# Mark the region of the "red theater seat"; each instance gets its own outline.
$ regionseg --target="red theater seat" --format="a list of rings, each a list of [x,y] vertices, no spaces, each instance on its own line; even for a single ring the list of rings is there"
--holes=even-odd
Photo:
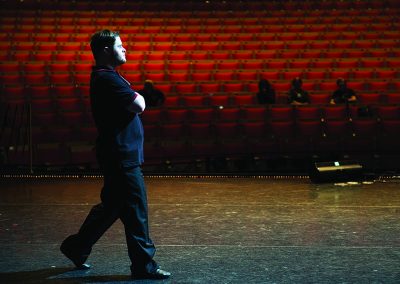
[[[262,70],[264,67],[264,62],[261,60],[246,60],[242,62],[242,69],[253,70]]]
[[[275,58],[276,54],[276,51],[274,50],[261,50],[259,51],[255,51],[254,53],[255,59],[270,59]],[[257,50],[256,48],[255,50]]]
[[[53,86],[53,92],[56,97],[69,97],[71,98],[76,96],[77,95],[75,86],[67,85],[57,85]]]
[[[351,82],[347,82],[348,89],[349,88],[350,88],[356,91],[361,91],[365,89],[365,84],[364,82],[350,81]]]
[[[141,67],[140,63],[126,63],[122,65],[121,64],[120,70],[121,68],[121,71],[131,72],[136,71],[141,71]]]
[[[250,105],[255,103],[255,96],[253,95],[241,95],[235,94],[233,97],[234,106],[235,105],[239,106],[244,105]]]
[[[239,92],[243,92],[245,88],[243,87],[246,86],[242,83],[224,83],[222,86],[224,91],[227,92],[232,92],[230,93]]]
[[[199,70],[206,71],[210,71],[214,70],[215,65],[214,61],[197,61],[192,64],[194,72],[195,71],[201,71]]]
[[[181,104],[181,100],[180,96],[177,96],[174,95],[170,96],[166,96],[164,104],[165,107],[176,107],[180,105]]]
[[[265,137],[267,129],[267,124],[263,121],[255,121],[253,122],[246,122],[242,123],[243,133],[247,138],[258,138],[262,139]]]
[[[241,81],[252,81],[257,80],[258,76],[258,72],[257,71],[245,70],[240,70],[235,74],[237,75],[237,79]]]
[[[206,93],[215,93],[220,92],[221,88],[221,85],[218,83],[200,83],[199,86],[201,92]]]
[[[213,76],[214,76],[214,80],[221,81],[230,81],[234,79],[235,71],[225,70],[221,71],[216,71]]]
[[[164,71],[165,67],[165,65],[164,61],[158,61],[160,62],[154,61],[147,61],[143,63],[142,62],[143,70],[148,72],[153,71],[157,71],[159,72]]]
[[[132,84],[141,82],[142,80],[142,73],[141,73],[126,72],[122,74],[125,79]]]
[[[209,96],[209,101],[210,105],[215,106],[226,106],[230,105],[230,96],[228,95],[211,95],[213,96]]]
[[[254,55],[254,54],[253,50],[235,50],[232,54],[233,59],[242,60],[252,59]]]
[[[361,62],[361,66],[364,68],[380,68],[384,67],[384,61],[378,58],[379,59],[368,59],[364,58],[359,62]]]
[[[74,81],[73,80],[69,73],[58,73],[54,74],[50,74],[49,77],[50,82],[52,85],[59,84],[70,84]]]
[[[400,119],[400,110],[399,106],[389,105],[380,105],[376,107],[377,116],[382,120],[384,119],[387,120],[396,120]]]
[[[309,141],[314,139],[321,138],[323,134],[321,121],[317,119],[318,120],[300,120],[296,121],[295,128],[297,137],[300,139],[307,140]]]
[[[269,110],[269,116],[271,120],[292,120],[293,118],[293,107],[289,106],[290,107],[285,107],[271,106]]]
[[[220,108],[216,109],[217,117],[219,121],[238,121],[241,117],[241,111],[239,107],[230,107],[232,108],[222,107],[224,108]]]
[[[243,108],[243,115],[246,120],[249,121],[255,120],[262,121],[266,120],[267,116],[266,108],[263,106],[248,106]]]
[[[70,69],[70,64],[68,63],[60,62],[49,63],[49,70],[52,72],[64,72],[64,73],[72,71]]]
[[[196,84],[192,83],[183,83],[181,84],[176,84],[175,87],[177,93],[182,94],[191,94],[196,93]]]
[[[188,118],[188,113],[190,112],[186,109],[166,109],[166,120],[167,118],[168,122],[177,123],[185,122]]]
[[[353,73],[353,77],[356,79],[372,79],[373,77],[373,70],[355,70],[351,73]]]
[[[326,94],[310,94],[309,96],[312,104],[328,104],[330,100],[331,96],[332,95]]]
[[[346,69],[340,69],[338,70],[332,70],[328,72],[329,77],[336,80],[337,78],[341,78],[348,79],[350,78],[350,72]]]
[[[142,119],[144,124],[155,123],[160,123],[162,122],[164,117],[163,112],[161,109],[147,109],[142,115]]]
[[[171,72],[167,74],[170,81],[177,81],[184,82],[188,81],[189,77],[189,74],[186,72]]]
[[[73,81],[77,84],[89,84],[90,82],[90,73],[77,73],[73,75]]]
[[[193,72],[191,75],[193,81],[210,81],[211,79],[211,74],[213,73],[209,72],[205,71],[206,72]]]
[[[157,82],[164,81],[166,79],[165,74],[162,70],[161,72],[145,72],[143,75],[146,81],[147,80],[151,80]]]
[[[4,74],[0,74],[0,81],[2,85],[9,84],[9,85],[14,84],[23,84],[23,77],[18,73],[11,74],[3,73]]]
[[[370,81],[368,85],[368,89],[375,92],[377,91],[381,91],[385,92],[389,90],[389,82],[385,81]]]
[[[293,138],[295,132],[294,131],[294,126],[293,121],[270,121],[268,124],[268,132],[271,137],[275,139],[288,139]]]
[[[325,133],[329,139],[339,139],[342,137],[351,135],[351,131],[350,126],[348,120],[340,119],[330,119],[325,121]]]
[[[396,78],[398,72],[395,70],[388,70],[378,69],[377,71],[376,69],[376,74],[377,78],[382,79],[392,79]]]
[[[360,94],[357,95],[357,96],[360,102],[361,103],[367,105],[373,104],[377,104],[381,102],[381,96],[380,94],[362,93]]]
[[[168,70],[172,72],[173,71],[189,71],[190,69],[190,63],[186,61],[181,61],[177,62],[172,61],[168,63],[167,68]]]
[[[60,52],[55,54],[55,60],[58,62],[62,61],[69,62],[73,61],[77,59],[77,54],[74,52]]]
[[[323,110],[323,117],[326,119],[347,119],[348,115],[348,113],[347,109],[345,105],[329,105],[331,106],[326,106]]]
[[[76,111],[74,112],[82,111],[83,109],[83,104],[81,100],[77,98],[61,98],[57,99],[57,104],[58,110],[63,111]]]
[[[295,110],[296,114],[296,118],[300,120],[309,120],[314,119],[312,120],[317,120],[321,118],[321,111],[319,107],[305,106],[298,106]]]
[[[178,51],[192,51],[196,50],[196,48],[197,44],[193,42],[178,42],[175,46],[175,50]]]
[[[194,123],[191,123],[188,125],[189,135],[193,140],[193,138],[207,140],[211,138],[212,137],[212,133],[211,129],[210,124],[209,122],[198,122]],[[208,121],[203,119],[202,121]]]
[[[240,66],[238,61],[232,60],[234,61],[221,61],[217,64],[217,68],[220,70],[230,70],[235,71],[233,70],[238,70]]]
[[[43,62],[28,62],[22,66],[24,72],[39,72],[44,73],[46,70],[46,64]]]
[[[400,104],[400,92],[398,93],[389,93],[386,95],[387,101],[387,103],[392,104]]]
[[[218,139],[223,140],[229,139],[233,139],[238,137],[239,130],[239,126],[237,122],[216,122],[214,125],[215,133]]]
[[[204,106],[206,105],[206,101],[204,96],[202,95],[186,95],[182,97],[183,104],[186,106],[192,107],[193,106]]]
[[[160,131],[162,133],[157,134],[158,137],[163,137],[163,139],[170,140],[182,139],[182,138],[187,136],[186,129],[186,127],[181,123],[169,123],[167,124],[161,124]]]
[[[50,98],[52,97],[52,94],[50,86],[46,85],[33,85],[27,89],[29,93],[31,99],[35,99]]]
[[[337,69],[338,68],[358,68],[359,66],[359,61],[356,59],[344,59],[336,62]]]

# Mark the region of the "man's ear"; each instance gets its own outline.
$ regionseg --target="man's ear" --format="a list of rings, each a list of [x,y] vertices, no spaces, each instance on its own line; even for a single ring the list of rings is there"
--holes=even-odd
[[[105,46],[103,50],[105,54],[109,55],[110,54],[110,50],[109,47]]]

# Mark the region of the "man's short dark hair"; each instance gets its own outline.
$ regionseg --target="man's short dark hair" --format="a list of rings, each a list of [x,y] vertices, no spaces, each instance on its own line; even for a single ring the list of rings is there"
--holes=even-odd
[[[343,78],[338,78],[336,82],[337,85],[344,84],[346,84],[347,83],[345,79]]]
[[[119,32],[116,32],[108,30],[101,30],[103,31],[99,31],[92,35],[90,45],[93,54],[96,61],[99,55],[104,49],[104,47],[107,47],[112,48],[114,44],[117,37],[119,37]]]

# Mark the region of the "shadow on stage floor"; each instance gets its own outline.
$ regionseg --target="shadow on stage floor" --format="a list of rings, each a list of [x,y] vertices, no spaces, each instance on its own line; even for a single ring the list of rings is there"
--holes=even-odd
[[[153,177],[146,177],[148,192],[151,235],[157,247],[156,259],[163,268],[172,272],[174,277],[164,283],[400,283],[400,181],[396,178],[371,180],[362,182],[314,184],[306,177],[176,177]],[[0,283],[131,283],[129,276],[129,264],[123,227],[118,220],[94,247],[88,261],[93,268],[86,271],[73,270],[73,265],[59,252],[59,245],[66,236],[77,231],[92,206],[98,202],[102,179],[98,177],[61,177],[21,178],[2,177],[0,184]],[[151,281],[135,281],[134,283],[155,283]]]

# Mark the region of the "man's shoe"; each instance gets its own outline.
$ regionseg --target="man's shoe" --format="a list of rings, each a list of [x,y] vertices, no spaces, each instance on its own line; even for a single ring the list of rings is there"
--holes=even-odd
[[[132,273],[131,277],[133,278],[131,279],[157,279],[161,280],[164,279],[168,279],[171,275],[171,273],[166,271],[159,268],[154,272],[150,273]]]
[[[87,254],[81,254],[72,248],[72,235],[65,240],[63,242],[60,247],[60,251],[69,259],[73,262],[77,269],[84,270],[90,269],[91,267],[90,265],[85,263],[89,255]]]

